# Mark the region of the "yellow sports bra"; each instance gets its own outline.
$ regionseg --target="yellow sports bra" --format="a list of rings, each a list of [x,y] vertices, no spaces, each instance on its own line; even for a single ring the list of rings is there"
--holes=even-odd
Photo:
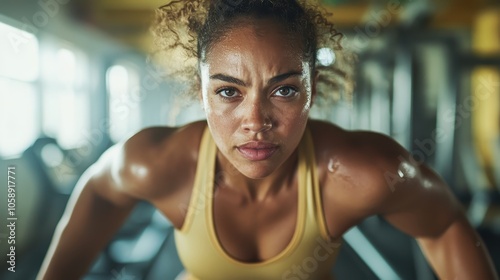
[[[299,145],[298,168],[298,211],[296,228],[291,241],[281,253],[263,262],[249,263],[239,261],[232,258],[226,253],[219,242],[214,228],[213,213],[214,174],[217,148],[207,127],[204,132],[201,141],[194,185],[185,220],[181,229],[175,231],[175,241],[179,256],[188,274],[188,279],[211,280],[251,280],[268,279],[272,280],[329,279],[329,275],[340,248],[341,240],[329,241],[322,210],[319,183],[316,173],[313,142],[309,131],[307,128]]]

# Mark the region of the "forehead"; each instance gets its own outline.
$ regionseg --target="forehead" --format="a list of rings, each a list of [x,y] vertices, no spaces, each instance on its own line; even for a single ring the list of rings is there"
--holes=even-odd
[[[300,45],[300,41],[295,38],[281,25],[270,19],[246,19],[235,22],[235,27],[229,29],[226,33],[213,43],[206,57],[206,63],[210,67],[210,72],[224,70],[225,72],[238,69],[271,71],[276,72],[293,69],[299,69],[303,64],[304,60]]]

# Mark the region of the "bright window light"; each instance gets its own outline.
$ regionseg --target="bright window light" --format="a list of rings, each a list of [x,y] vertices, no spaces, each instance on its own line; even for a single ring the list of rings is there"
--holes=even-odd
[[[84,143],[85,133],[90,130],[90,108],[88,90],[88,83],[82,82],[87,77],[84,70],[86,63],[85,56],[79,53],[78,50],[68,47],[54,48],[47,50],[44,62],[48,64],[47,70],[43,75],[44,90],[43,107],[43,129],[46,135],[56,138],[59,145],[64,149],[71,149],[80,147]]]
[[[109,129],[110,137],[114,142],[118,142],[128,135],[134,132],[140,128],[141,120],[140,101],[137,95],[137,90],[139,90],[139,85],[140,81],[138,72],[132,66],[128,66],[117,64],[108,69],[106,78],[109,101]]]
[[[62,47],[57,53],[57,66],[58,78],[66,87],[71,88],[75,85],[76,63],[76,58],[75,54],[71,51]]]
[[[38,40],[34,35],[17,28],[8,25],[4,23],[0,22],[0,76],[6,77],[21,81],[35,81],[38,77],[39,72],[38,45]]]
[[[127,95],[128,81],[128,71],[124,66],[120,65],[116,65],[109,68],[107,77],[108,83],[108,90],[110,95],[114,98],[119,98]]]
[[[9,79],[0,78],[0,131],[2,131],[2,137],[0,137],[0,156],[10,157],[20,155],[26,148],[30,146],[37,137],[39,133],[39,125],[36,121],[38,118],[38,99],[33,86],[29,83],[20,82]]]
[[[0,21],[0,130],[2,134],[0,138],[0,156],[5,157],[12,157],[20,155],[23,151],[31,145],[38,136],[40,131],[39,114],[38,104],[39,100],[34,83],[38,78],[39,72],[39,47],[37,38],[34,35],[4,23]]]

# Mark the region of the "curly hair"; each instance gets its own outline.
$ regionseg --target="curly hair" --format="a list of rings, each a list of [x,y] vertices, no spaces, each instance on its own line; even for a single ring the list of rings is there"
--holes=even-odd
[[[339,100],[342,96],[350,101],[353,88],[353,63],[355,59],[355,55],[343,49],[341,43],[343,36],[327,18],[331,16],[316,1],[300,0],[190,0],[184,1],[174,0],[156,10],[155,20],[151,29],[154,35],[156,48],[150,57],[155,61],[166,68],[166,74],[175,77],[180,81],[189,85],[189,91],[195,95],[200,89],[199,62],[203,62],[212,45],[230,29],[234,27],[235,21],[242,18],[270,18],[284,25],[289,34],[300,40],[304,58],[309,61],[313,71],[318,71],[317,94],[318,103],[324,105]],[[317,63],[317,53],[320,48],[329,48],[335,52],[335,63],[326,66]]]

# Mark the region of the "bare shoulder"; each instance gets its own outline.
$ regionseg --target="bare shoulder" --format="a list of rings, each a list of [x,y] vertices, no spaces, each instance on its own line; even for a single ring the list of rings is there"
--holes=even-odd
[[[149,200],[163,196],[176,191],[177,188],[183,185],[184,181],[190,179],[189,174],[195,170],[200,139],[206,124],[203,120],[180,127],[152,127],[146,128],[137,133],[124,142],[117,145],[117,151],[114,156],[116,160],[115,175],[124,191],[139,199]]]
[[[349,209],[361,217],[367,216],[376,213],[379,207],[393,192],[398,175],[398,169],[402,162],[409,158],[408,152],[395,141],[389,137],[379,133],[367,131],[353,131],[345,130],[333,124],[314,120],[311,124],[311,132],[314,140],[316,157],[320,180],[322,182],[323,190],[326,199],[330,200],[343,209]]]
[[[380,214],[404,231],[418,235],[425,229],[427,234],[440,231],[448,223],[459,210],[459,205],[442,179],[431,168],[413,159],[410,153],[390,137],[379,133],[366,131],[350,131],[344,130],[334,125],[322,122],[313,122],[310,127],[314,140],[320,180],[322,189],[325,213],[341,223],[331,227],[334,229],[338,228],[347,229],[368,216]]]
[[[313,136],[318,164],[319,167],[326,167],[323,171],[330,169],[330,175],[342,175],[344,179],[350,182],[354,186],[375,188],[373,187],[387,184],[386,175],[390,178],[390,174],[397,174],[399,166],[403,160],[410,158],[408,152],[394,140],[388,136],[376,132],[366,131],[353,131],[345,130],[333,124],[320,121],[313,121],[311,124],[311,131]]]

